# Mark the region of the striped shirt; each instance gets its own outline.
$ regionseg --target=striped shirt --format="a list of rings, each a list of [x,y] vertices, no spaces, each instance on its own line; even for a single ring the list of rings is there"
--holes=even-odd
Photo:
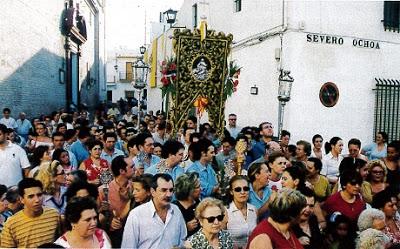
[[[3,231],[2,231],[0,243],[0,247],[14,248],[16,247],[31,248],[35,248],[45,243],[49,243],[54,242],[59,222],[59,215],[57,211],[53,208],[43,207],[43,213],[39,216],[34,218],[26,216],[22,209],[17,213],[9,218],[4,225]]]

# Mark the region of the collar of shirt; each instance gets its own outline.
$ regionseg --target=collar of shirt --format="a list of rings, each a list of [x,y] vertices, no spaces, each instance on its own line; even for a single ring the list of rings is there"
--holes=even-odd
[[[148,203],[150,212],[151,212],[153,218],[157,216],[158,216],[153,200],[150,200]],[[168,220],[168,214],[173,215],[174,213],[174,211],[170,203],[170,205],[167,212],[168,212],[167,217]],[[166,221],[165,223],[167,223]]]
[[[232,201],[230,205],[232,212],[232,213],[235,212],[240,211],[236,206],[234,202]],[[248,203],[246,206],[247,212],[250,211],[254,212],[257,210],[254,210]]]

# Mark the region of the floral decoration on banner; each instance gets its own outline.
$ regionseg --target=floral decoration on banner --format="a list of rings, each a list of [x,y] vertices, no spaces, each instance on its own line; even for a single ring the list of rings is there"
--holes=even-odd
[[[239,84],[239,79],[241,67],[234,62],[236,61],[230,61],[229,64],[229,74],[226,81],[225,86],[224,93],[226,97],[230,97],[233,93],[237,91],[237,88]]]
[[[161,62],[161,71],[162,75],[161,79],[162,87],[161,86],[162,94],[163,99],[167,93],[175,94],[175,89],[174,82],[176,79],[177,72],[176,69],[176,64],[175,59],[172,57]]]
[[[203,114],[208,104],[208,99],[204,97],[199,96],[195,101],[194,104],[195,107],[197,107],[197,114],[201,117]]]

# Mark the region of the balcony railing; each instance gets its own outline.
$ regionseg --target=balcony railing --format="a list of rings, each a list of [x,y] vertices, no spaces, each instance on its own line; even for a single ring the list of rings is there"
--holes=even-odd
[[[120,71],[119,74],[119,78],[118,78],[120,82],[125,83],[129,83],[133,81],[133,74],[132,72],[128,72]]]

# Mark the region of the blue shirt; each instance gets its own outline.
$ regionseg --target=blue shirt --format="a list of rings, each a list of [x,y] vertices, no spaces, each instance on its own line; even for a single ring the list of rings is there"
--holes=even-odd
[[[20,135],[28,135],[30,130],[32,127],[31,122],[29,120],[25,119],[23,120],[19,119],[16,121],[18,126],[16,132]]]
[[[78,163],[79,164],[89,157],[89,153],[84,144],[78,139],[78,140],[74,142],[71,146],[70,150],[75,156]]]
[[[264,156],[265,152],[266,143],[262,140],[257,142],[253,145],[252,152],[253,158],[259,158],[263,156]]]
[[[253,205],[258,209],[260,209],[268,200],[272,193],[272,191],[269,186],[265,186],[264,190],[263,191],[263,196],[261,199],[258,195],[254,190],[252,186],[252,184],[250,184],[249,198],[248,202]]]
[[[133,161],[135,166],[138,165],[143,165],[144,169],[146,169],[152,166],[157,164],[161,159],[157,156],[155,155],[151,155],[150,162],[151,163],[148,163],[141,159],[139,155],[133,159]]]
[[[155,249],[160,249],[171,248],[175,246],[182,247],[187,235],[186,223],[178,207],[171,203],[167,213],[165,224],[160,218],[156,211],[153,201],[148,202],[143,204],[130,211],[130,212],[125,225],[124,230],[121,248],[125,248],[146,249],[150,248]]]
[[[145,169],[144,173],[146,173],[154,175],[158,173],[164,173],[168,174],[172,177],[174,182],[175,182],[178,177],[184,173],[184,169],[178,165],[175,166],[171,169],[166,168],[164,163],[165,161],[166,160],[161,160],[160,162],[156,164],[149,167],[150,168]]]
[[[113,159],[117,157],[118,156],[125,156],[124,152],[116,148],[114,148],[114,150],[112,154],[113,155],[110,155],[103,150],[100,156],[100,158],[104,159],[104,160],[108,161],[109,165],[111,165]]]
[[[201,198],[204,198],[210,196],[213,192],[213,188],[218,185],[216,174],[211,165],[209,164],[205,166],[202,165],[199,161],[195,161],[193,164],[188,167],[186,171],[189,172],[196,172],[199,174],[201,187]]]

